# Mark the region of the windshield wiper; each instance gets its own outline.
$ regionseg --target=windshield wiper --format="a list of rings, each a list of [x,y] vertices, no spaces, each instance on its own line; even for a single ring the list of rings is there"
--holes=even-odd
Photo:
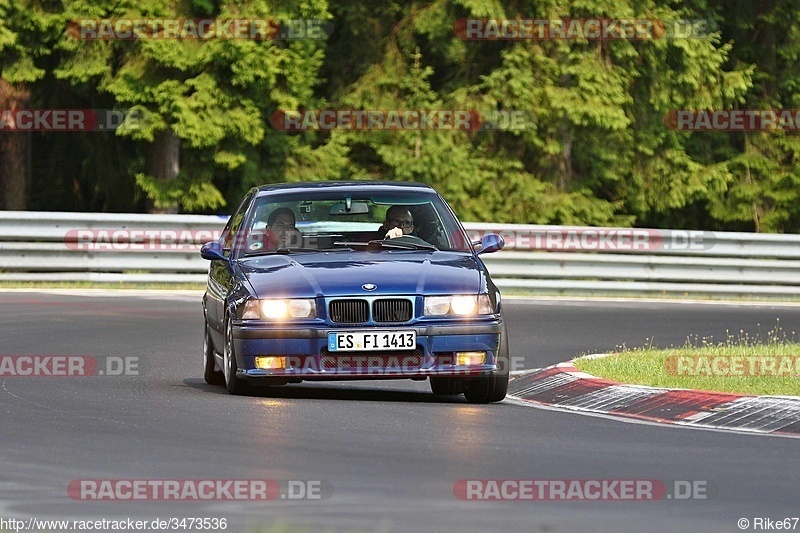
[[[394,240],[382,240],[370,241],[371,246],[374,242],[384,248],[406,249],[419,250],[430,250],[434,251],[438,249],[434,246],[426,243],[406,242],[397,242]]]
[[[320,250],[316,248],[298,247],[281,247],[275,250],[275,254],[288,254],[296,252],[316,252]]]
[[[339,247],[345,247],[340,249],[356,247],[365,247],[369,245],[369,242],[353,241],[335,241],[332,245]]]
[[[436,251],[439,249],[434,246],[426,243],[420,243],[404,241],[400,242],[393,242],[393,240],[373,240],[366,242],[347,242],[343,241],[333,243],[337,245],[356,247],[366,247],[368,250],[383,249],[418,250],[427,250]]]
[[[298,247],[283,247],[273,250],[261,250],[248,252],[244,255],[247,257],[252,257],[266,255],[287,255],[298,252],[304,253],[321,252],[329,252],[352,251],[352,248],[341,247],[331,248],[320,248]]]
[[[293,247],[282,247],[277,249],[271,250],[261,250],[246,252],[245,256],[250,257],[262,255],[272,255],[277,254],[284,255],[296,252],[316,252],[321,250],[315,248]]]

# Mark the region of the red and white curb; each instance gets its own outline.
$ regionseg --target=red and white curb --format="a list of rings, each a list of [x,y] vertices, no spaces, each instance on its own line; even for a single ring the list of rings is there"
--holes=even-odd
[[[599,378],[580,371],[570,361],[541,369],[512,380],[509,386],[509,395],[524,402],[552,406],[582,412],[598,413],[698,428],[711,428],[756,433],[788,435],[800,437],[800,397],[757,396],[679,389],[669,389],[623,384]]]

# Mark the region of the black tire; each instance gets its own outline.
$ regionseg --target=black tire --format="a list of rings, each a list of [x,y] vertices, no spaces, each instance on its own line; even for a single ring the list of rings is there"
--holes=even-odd
[[[235,395],[245,395],[250,392],[250,388],[247,382],[236,375],[238,368],[235,355],[232,337],[232,323],[229,317],[225,324],[224,349],[223,360],[225,368],[224,373],[225,383],[226,387],[230,394]]]
[[[464,381],[463,385],[465,398],[470,403],[482,404],[494,402],[498,402],[504,399],[507,393],[509,380],[509,369],[510,363],[507,330],[504,325],[500,340],[500,345],[498,353],[498,373],[490,377],[477,379],[468,381]]]
[[[463,391],[460,380],[443,377],[430,377],[430,386],[434,395],[457,395],[463,393]]]
[[[211,385],[216,385],[220,386],[225,385],[225,378],[223,372],[216,369],[216,364],[212,340],[211,340],[207,322],[204,325],[204,344],[203,348],[204,356],[204,378],[206,382]]]

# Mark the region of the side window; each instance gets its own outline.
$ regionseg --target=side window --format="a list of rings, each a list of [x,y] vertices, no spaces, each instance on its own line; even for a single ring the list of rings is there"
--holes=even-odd
[[[452,246],[448,239],[444,224],[432,203],[428,203],[412,208],[412,212],[415,228],[412,234],[417,236],[441,250],[452,250]]]
[[[222,242],[224,250],[229,250],[233,248],[235,235],[238,233],[249,205],[253,197],[253,192],[247,194],[242,202],[227,223],[222,235]]]

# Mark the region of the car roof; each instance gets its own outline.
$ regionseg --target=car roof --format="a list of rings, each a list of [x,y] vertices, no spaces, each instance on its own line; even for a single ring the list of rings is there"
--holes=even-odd
[[[267,184],[257,187],[259,196],[278,191],[290,191],[294,192],[313,191],[323,189],[345,189],[349,192],[355,193],[362,192],[388,191],[401,189],[405,191],[414,191],[428,193],[435,193],[435,190],[429,185],[421,183],[411,182],[387,181],[358,181],[350,180],[348,181],[322,181],[287,183]]]

